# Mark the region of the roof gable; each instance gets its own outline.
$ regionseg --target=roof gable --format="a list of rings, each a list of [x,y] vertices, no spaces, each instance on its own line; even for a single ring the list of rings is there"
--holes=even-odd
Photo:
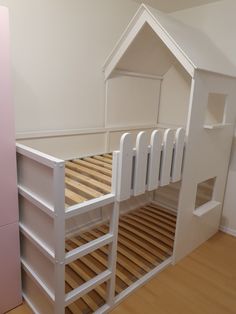
[[[194,77],[194,70],[197,69],[204,70],[225,75],[236,77],[236,71],[235,67],[204,33],[180,22],[173,18],[157,10],[143,4],[142,4],[128,26],[114,49],[104,65],[105,77],[107,79],[116,67],[146,23],[150,26],[157,35],[190,75]]]

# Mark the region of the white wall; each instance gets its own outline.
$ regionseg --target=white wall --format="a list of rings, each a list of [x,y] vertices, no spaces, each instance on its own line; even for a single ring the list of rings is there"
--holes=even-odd
[[[223,53],[229,58],[232,63],[236,66],[236,44],[234,31],[236,28],[236,21],[235,17],[236,7],[236,0],[224,0],[211,4],[195,8],[177,12],[172,15],[186,23],[199,28],[205,32],[210,37]],[[236,195],[235,191],[236,181],[236,134],[235,136],[231,155],[231,159],[225,197],[222,221],[222,228],[236,235]]]
[[[16,127],[17,133],[78,129],[93,127],[102,127],[104,123],[104,106],[105,92],[102,68],[104,61],[137,9],[139,4],[131,0],[101,0],[97,1],[91,0],[0,0],[0,5],[7,5],[10,10],[14,95],[14,99],[16,111]]]

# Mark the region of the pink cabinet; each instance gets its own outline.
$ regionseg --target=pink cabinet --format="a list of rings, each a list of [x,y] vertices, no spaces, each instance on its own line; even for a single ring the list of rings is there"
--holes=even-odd
[[[12,100],[10,73],[9,29],[9,24],[8,11],[5,7],[0,7],[0,314],[18,305],[21,301],[20,276],[19,238],[18,213],[16,169],[15,137],[14,124],[14,114]]]

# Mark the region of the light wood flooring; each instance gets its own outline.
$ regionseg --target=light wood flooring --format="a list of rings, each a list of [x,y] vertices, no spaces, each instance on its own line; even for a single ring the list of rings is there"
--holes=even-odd
[[[175,266],[171,266],[158,275],[144,286],[136,291],[111,312],[114,314],[142,314],[146,313],[151,314],[236,314],[236,238],[230,236],[220,232],[205,243],[198,249]],[[24,305],[8,313],[13,314],[29,314],[32,312]]]

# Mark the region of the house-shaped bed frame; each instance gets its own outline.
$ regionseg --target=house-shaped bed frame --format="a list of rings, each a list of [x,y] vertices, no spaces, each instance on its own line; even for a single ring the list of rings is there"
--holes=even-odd
[[[120,112],[129,106],[130,94],[140,93],[135,87],[155,81],[158,91],[157,114],[157,125],[146,132],[135,133],[131,131],[122,135],[119,147],[112,153],[113,149],[88,153],[75,160],[62,160],[36,150],[38,144],[27,146],[17,143],[22,249],[23,284],[24,297],[35,313],[104,313],[110,310],[132,291],[144,283],[167,265],[178,261],[218,231],[220,220],[234,127],[236,90],[235,85],[236,70],[204,34],[180,23],[155,9],[142,5],[130,23],[105,64],[104,69],[107,95],[106,104],[106,117],[107,123],[117,117],[116,106],[120,102]],[[177,190],[178,200],[171,203]],[[110,136],[108,126],[105,135]],[[133,138],[137,141],[134,149]],[[81,221],[85,222],[82,229]]]

